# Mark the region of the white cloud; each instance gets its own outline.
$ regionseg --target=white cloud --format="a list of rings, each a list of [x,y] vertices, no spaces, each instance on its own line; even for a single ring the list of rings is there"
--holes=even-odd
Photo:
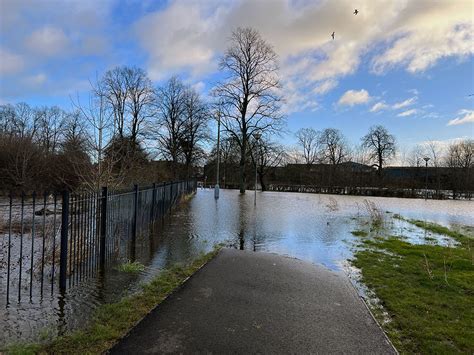
[[[411,110],[404,111],[396,115],[399,117],[405,117],[413,115],[419,112],[418,111],[417,109],[409,109]]]
[[[472,2],[468,1],[414,1],[408,3],[406,8],[401,13],[399,25],[387,33],[385,40],[393,42],[384,52],[373,59],[372,66],[374,72],[381,73],[394,66],[404,66],[410,73],[422,72],[431,67],[440,59],[455,56],[461,58],[466,58],[474,53],[474,46],[472,46],[474,27],[472,20]]]
[[[412,105],[417,101],[417,96],[410,98],[398,103],[393,104],[392,107],[394,109],[398,109],[406,107]]]
[[[374,104],[370,110],[370,112],[377,112],[385,109],[389,107],[388,105],[383,102],[379,102],[375,104]]]
[[[449,121],[447,125],[449,126],[454,125],[459,125],[469,123],[474,123],[474,110],[469,110],[465,109],[459,111],[458,114],[459,117],[453,119]]]
[[[467,1],[440,1],[420,0],[416,1],[360,0],[357,6],[360,11],[357,17],[352,14],[352,10],[345,12],[340,9],[352,9],[353,4],[350,0],[330,1],[303,1],[281,0],[264,1],[252,0],[190,2],[186,0],[175,0],[166,7],[146,16],[136,24],[136,33],[140,43],[149,55],[149,68],[153,78],[161,78],[172,73],[185,71],[197,76],[207,75],[217,69],[217,59],[225,48],[231,30],[238,26],[253,26],[272,44],[280,56],[281,68],[285,87],[288,82],[299,83],[295,88],[297,95],[313,101],[315,95],[324,94],[337,85],[340,78],[356,72],[364,55],[372,60],[372,71],[382,74],[394,66],[401,66],[410,72],[422,71],[436,64],[439,59],[449,56],[461,58],[474,53],[472,46],[472,5]],[[329,36],[335,30],[335,41]],[[412,91],[413,95],[417,95],[417,91]]]
[[[5,49],[0,48],[0,75],[11,75],[15,74],[20,71],[24,66],[24,61],[22,57]]]
[[[362,89],[363,90],[349,90],[344,93],[341,97],[338,102],[338,105],[344,105],[353,106],[355,105],[367,103],[370,99],[370,95],[369,94],[366,90]]]
[[[331,80],[326,80],[319,83],[312,91],[312,93],[317,94],[324,94],[335,88],[338,84],[339,83],[335,80],[329,79]]]
[[[38,73],[38,74],[26,77],[23,81],[24,81],[25,85],[32,86],[39,86],[45,83],[47,79],[47,76],[43,73]]]
[[[45,26],[35,31],[26,39],[25,43],[28,48],[35,53],[42,55],[48,56],[52,56],[65,51],[68,44],[68,39],[62,29],[52,26]]]

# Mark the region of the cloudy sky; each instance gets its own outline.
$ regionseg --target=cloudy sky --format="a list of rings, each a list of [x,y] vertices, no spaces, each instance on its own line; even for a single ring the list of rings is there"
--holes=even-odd
[[[42,0],[0,0],[0,103],[24,101],[33,105],[57,105],[70,109],[70,96],[87,92],[90,80],[117,65],[136,65],[144,68],[156,85],[176,73],[205,94],[210,90],[219,77],[217,65],[219,57],[226,47],[230,32],[238,26],[253,26],[274,46],[280,58],[281,78],[284,88],[289,132],[294,132],[300,127],[340,128],[354,144],[374,124],[382,124],[394,133],[403,149],[426,140],[448,141],[462,137],[474,137],[474,95],[474,64],[474,2],[470,0],[414,0],[410,1],[356,0],[212,0],[190,1],[74,0],[64,1]],[[280,139],[289,145],[295,141],[289,133]],[[356,7],[360,14],[352,15]],[[334,30],[336,39],[330,38]]]

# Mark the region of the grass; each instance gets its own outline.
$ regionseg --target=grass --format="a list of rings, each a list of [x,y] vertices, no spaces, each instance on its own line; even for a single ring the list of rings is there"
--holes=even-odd
[[[117,269],[119,271],[129,273],[138,273],[145,270],[145,266],[141,263],[136,261],[135,262],[131,262],[129,261],[125,263],[118,266]]]
[[[351,234],[355,235],[353,236],[366,237],[368,234],[368,232],[363,230],[353,230],[355,231],[351,231]]]
[[[455,248],[436,245],[413,245],[396,237],[378,238],[362,241],[365,248],[356,252],[353,264],[361,270],[363,282],[373,291],[390,318],[391,322],[384,322],[380,312],[373,312],[400,353],[474,353],[474,339],[472,331],[474,327],[474,264],[472,256],[471,237],[435,224],[418,221],[408,221],[418,226],[435,233],[442,233],[455,239],[460,243]]]
[[[175,289],[200,268],[217,254],[220,247],[213,251],[200,257],[187,265],[178,265],[162,272],[149,283],[145,284],[141,292],[124,298],[120,302],[100,306],[96,312],[89,326],[82,330],[78,330],[66,335],[59,337],[48,343],[42,344],[14,344],[6,349],[6,354],[98,354],[106,351],[161,302]]]

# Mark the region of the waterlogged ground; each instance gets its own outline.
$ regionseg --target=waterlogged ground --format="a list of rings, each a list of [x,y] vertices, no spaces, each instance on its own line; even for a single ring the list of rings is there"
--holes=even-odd
[[[215,243],[222,243],[237,248],[278,253],[320,264],[334,270],[350,272],[347,261],[353,254],[361,237],[350,232],[357,231],[370,232],[369,214],[364,197],[271,192],[257,193],[257,203],[255,207],[253,191],[241,196],[236,190],[221,190],[220,200],[215,201],[212,190],[199,190],[195,197],[178,208],[156,229],[153,237],[145,240],[137,248],[138,260],[146,265],[145,270],[137,274],[129,274],[112,267],[103,277],[87,280],[70,289],[66,295],[60,296],[55,292],[42,298],[34,297],[31,301],[27,298],[20,303],[13,302],[6,307],[3,283],[0,289],[0,345],[20,340],[41,340],[62,332],[76,328],[84,324],[99,304],[118,300],[123,296],[139,289],[141,283],[146,282],[161,269],[178,262],[185,262],[204,252],[210,251]],[[426,231],[394,216],[398,214],[406,218],[430,221],[454,228],[462,226],[473,229],[474,202],[464,201],[426,201],[418,199],[368,198],[383,218],[385,228],[393,235],[402,236],[412,243],[427,243],[447,245],[455,242],[449,238]]]

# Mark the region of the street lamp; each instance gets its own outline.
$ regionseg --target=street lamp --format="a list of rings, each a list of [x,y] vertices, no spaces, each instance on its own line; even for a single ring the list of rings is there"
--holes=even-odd
[[[216,175],[216,183],[215,187],[214,196],[216,200],[219,198],[219,176],[220,156],[220,111],[217,111],[218,130],[217,141],[217,162]]]
[[[430,159],[429,157],[425,157],[423,158],[425,161],[425,200],[427,199],[428,191],[428,162]]]
[[[257,173],[258,163],[258,149],[259,141],[261,137],[261,134],[258,132],[257,131],[254,135],[256,142],[257,149],[255,153],[255,177],[254,196],[254,204],[256,207],[257,191],[257,181],[258,177]]]

